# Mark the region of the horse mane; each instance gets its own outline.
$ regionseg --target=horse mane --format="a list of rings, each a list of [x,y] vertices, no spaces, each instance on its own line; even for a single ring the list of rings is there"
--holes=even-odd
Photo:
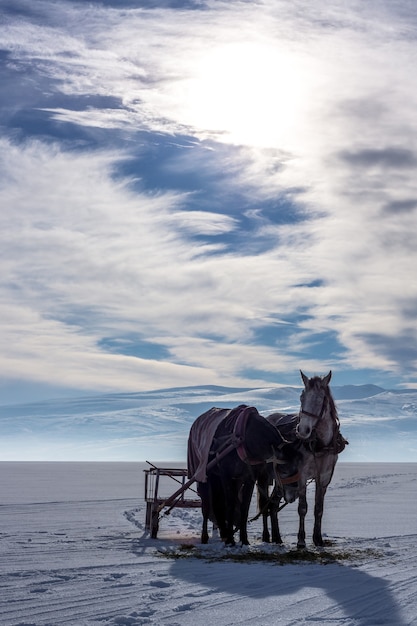
[[[330,413],[332,418],[336,425],[338,431],[340,428],[340,421],[338,415],[337,408],[330,389],[328,385],[327,384],[327,388],[326,393],[329,404]]]
[[[340,430],[340,422],[335,402],[332,395],[329,385],[324,385],[322,377],[318,376],[314,376],[310,378],[308,383],[311,388],[315,387],[320,389],[325,388],[326,397],[328,401],[331,417],[335,424],[338,430]]]

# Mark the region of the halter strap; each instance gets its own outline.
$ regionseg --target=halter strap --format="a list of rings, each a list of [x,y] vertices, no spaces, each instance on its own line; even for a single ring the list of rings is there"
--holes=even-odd
[[[278,471],[278,475],[280,476],[280,481],[282,485],[292,484],[298,482],[300,478],[300,473],[298,472],[295,474],[291,476],[284,478],[282,478]]]
[[[312,418],[318,421],[322,418],[327,407],[328,401],[327,395],[325,395],[323,399],[321,410],[319,414],[319,415],[314,414],[301,408],[300,411],[300,415],[302,414]]]

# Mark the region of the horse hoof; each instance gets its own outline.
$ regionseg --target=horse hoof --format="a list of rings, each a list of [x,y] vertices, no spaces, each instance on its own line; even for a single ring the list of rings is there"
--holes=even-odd
[[[314,536],[313,534],[313,542],[316,547],[322,547],[324,546],[324,542],[321,536]]]

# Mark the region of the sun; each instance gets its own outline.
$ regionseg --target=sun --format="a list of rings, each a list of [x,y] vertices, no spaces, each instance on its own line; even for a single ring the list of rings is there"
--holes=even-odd
[[[286,149],[294,141],[307,106],[310,83],[307,65],[293,53],[291,54],[276,47],[257,43],[233,43],[216,47],[201,57],[195,67],[195,74],[182,85],[184,101],[183,106],[183,113],[188,123],[197,128],[216,134],[229,142],[265,147],[278,146]]]

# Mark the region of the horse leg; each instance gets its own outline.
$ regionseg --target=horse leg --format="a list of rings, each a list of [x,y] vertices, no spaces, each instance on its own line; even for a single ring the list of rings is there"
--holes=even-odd
[[[335,461],[329,458],[328,468],[322,466],[319,476],[316,479],[315,502],[314,517],[313,542],[315,546],[323,546],[324,542],[322,536],[322,521],[324,506],[324,500],[326,492],[334,471]]]
[[[247,532],[247,524],[249,512],[250,505],[253,493],[254,485],[255,484],[254,480],[248,479],[243,484],[240,491],[241,504],[240,505],[240,540],[242,545],[249,545],[249,542]]]
[[[223,496],[224,508],[224,527],[220,527],[221,538],[222,538],[226,546],[235,546],[234,533],[234,522],[236,515],[236,507],[238,500],[238,485],[236,484],[236,480],[230,480],[224,479],[223,484],[224,498]]]
[[[325,490],[318,484],[316,484],[314,516],[313,542],[315,546],[322,546],[324,545],[321,528],[324,504],[324,500]]]
[[[202,510],[203,520],[201,536],[201,544],[207,544],[209,539],[208,530],[208,521],[210,514],[211,505],[210,490],[208,483],[198,483],[198,493],[200,496],[202,503]]]
[[[268,524],[269,511],[266,510],[262,515],[263,528],[262,535],[262,541],[268,543],[270,543],[270,535],[269,531]]]
[[[299,521],[299,528],[298,535],[297,548],[302,549],[306,547],[305,536],[305,519],[308,509],[306,493],[306,485],[301,485],[299,491],[299,503],[298,507]]]
[[[262,515],[263,530],[262,535],[262,541],[269,543],[270,541],[270,535],[268,527],[268,518],[270,514],[270,508],[268,503],[269,499],[268,490],[268,477],[260,473],[258,477],[257,485],[258,497],[258,509]]]
[[[282,539],[280,533],[278,516],[279,506],[281,498],[277,498],[277,500],[271,503],[270,507],[271,526],[272,538],[272,542],[276,544],[283,544]]]
[[[216,521],[221,539],[224,540],[227,536],[227,521],[225,503],[225,494],[222,481],[219,476],[213,475],[210,477],[211,497],[211,505],[213,514]]]
[[[268,516],[271,520],[271,525],[272,543],[282,544],[279,528],[278,514],[281,497],[278,492],[276,485],[269,496],[269,490],[270,478],[268,473],[264,470],[258,472],[258,477],[257,481],[258,485],[258,508],[262,513],[263,528],[262,539],[263,541],[268,543],[271,541],[271,537],[268,526]]]

